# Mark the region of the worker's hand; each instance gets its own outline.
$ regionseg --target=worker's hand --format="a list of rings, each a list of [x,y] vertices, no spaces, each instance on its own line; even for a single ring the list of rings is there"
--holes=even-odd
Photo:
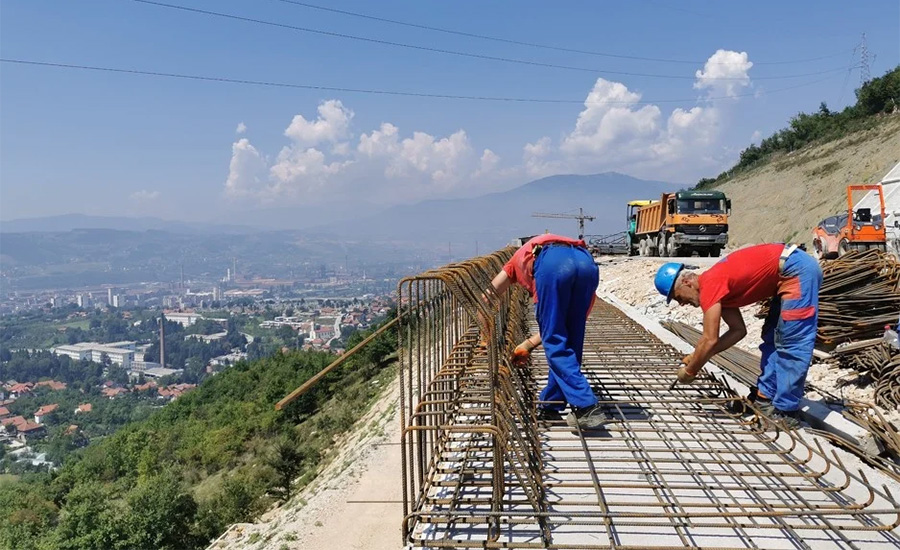
[[[691,384],[696,378],[697,374],[691,374],[687,369],[686,365],[682,364],[677,372],[677,379],[679,383],[684,384]]]
[[[514,350],[512,357],[512,363],[516,366],[522,366],[526,364],[530,358],[530,356],[532,349],[527,341],[518,345]]]

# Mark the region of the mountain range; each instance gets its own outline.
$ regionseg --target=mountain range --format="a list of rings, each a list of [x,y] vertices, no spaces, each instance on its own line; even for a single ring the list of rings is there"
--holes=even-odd
[[[507,191],[472,198],[427,200],[416,204],[379,209],[363,204],[334,205],[316,208],[321,215],[312,215],[309,207],[271,209],[262,217],[249,212],[245,218],[235,217],[238,224],[232,225],[169,221],[151,217],[135,218],[88,216],[80,214],[13,220],[0,222],[0,233],[42,232],[62,232],[85,228],[139,231],[163,231],[173,233],[248,233],[274,229],[299,231],[308,235],[320,235],[326,238],[427,244],[466,243],[484,245],[483,250],[508,243],[512,238],[549,231],[569,235],[577,235],[578,224],[576,219],[532,217],[533,213],[577,215],[579,209],[597,219],[586,222],[585,234],[607,234],[624,229],[624,204],[630,200],[655,197],[662,192],[677,189],[681,185],[635,178],[614,171],[590,175],[557,175],[539,179]]]

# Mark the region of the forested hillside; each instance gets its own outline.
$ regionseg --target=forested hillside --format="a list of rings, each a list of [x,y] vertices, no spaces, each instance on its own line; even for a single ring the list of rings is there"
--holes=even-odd
[[[275,402],[334,360],[335,355],[319,352],[298,352],[278,355],[250,363],[241,363],[204,382],[200,387],[142,421],[127,425],[115,434],[84,449],[52,474],[32,474],[17,481],[0,481],[0,547],[14,549],[121,549],[174,550],[202,548],[231,523],[250,520],[277,499],[284,499],[313,476],[320,461],[328,456],[335,437],[349,429],[394,374],[391,361],[397,336],[388,331],[282,412],[274,411]],[[354,345],[368,334],[356,333],[349,344]]]

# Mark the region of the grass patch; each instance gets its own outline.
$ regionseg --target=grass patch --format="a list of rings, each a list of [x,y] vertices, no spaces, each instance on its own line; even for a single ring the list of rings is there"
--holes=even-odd
[[[18,475],[10,474],[0,474],[0,484],[9,483],[14,483],[18,481],[19,477]]]
[[[830,161],[819,167],[812,170],[806,172],[806,176],[812,178],[817,178],[826,176],[836,171],[840,166],[840,162],[836,161]]]

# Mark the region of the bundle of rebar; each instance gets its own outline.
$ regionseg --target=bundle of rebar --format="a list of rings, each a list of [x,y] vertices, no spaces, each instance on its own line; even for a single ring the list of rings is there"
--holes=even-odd
[[[831,354],[840,367],[851,369],[859,374],[859,379],[862,383],[875,382],[875,403],[888,410],[900,408],[900,352],[884,343],[879,339],[871,339],[836,348]]]
[[[824,346],[833,346],[840,343],[875,337],[881,334],[885,325],[897,323],[900,312],[900,264],[891,255],[873,249],[861,252],[851,252],[838,259],[825,261],[822,265],[824,278],[819,295],[818,339]]]

